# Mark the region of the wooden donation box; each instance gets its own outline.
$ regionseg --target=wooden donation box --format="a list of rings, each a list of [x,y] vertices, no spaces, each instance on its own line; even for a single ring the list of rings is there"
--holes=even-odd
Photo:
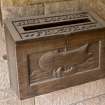
[[[78,11],[74,13],[61,14],[48,16],[30,17],[26,17],[6,20],[5,23],[6,40],[7,46],[8,60],[10,75],[11,88],[13,88],[17,93],[20,97],[22,99],[47,93],[66,88],[71,86],[78,85],[84,83],[102,78],[105,76],[105,22],[98,16],[95,13],[87,11]]]

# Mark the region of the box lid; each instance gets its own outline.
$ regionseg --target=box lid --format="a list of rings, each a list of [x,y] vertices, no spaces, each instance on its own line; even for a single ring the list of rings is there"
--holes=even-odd
[[[85,11],[78,11],[74,13],[72,13],[62,14],[46,16],[40,16],[36,17],[36,16],[29,17],[25,17],[17,18],[13,19],[5,20],[5,24],[6,26],[9,30],[12,36],[15,41],[20,41],[34,39],[46,37],[52,36],[69,35],[76,32],[87,31],[96,29],[100,29],[105,27],[104,21],[94,13],[93,12]]]

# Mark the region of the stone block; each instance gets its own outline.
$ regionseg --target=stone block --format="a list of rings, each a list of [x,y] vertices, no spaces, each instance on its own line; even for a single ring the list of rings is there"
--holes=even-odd
[[[77,105],[72,103],[78,103],[83,101],[84,100],[90,99],[99,95],[101,95],[105,93],[105,79],[101,79],[101,80],[96,81],[84,84],[79,86],[74,86],[76,87],[69,88],[54,92],[44,95],[38,96],[35,98],[35,104],[38,105]],[[88,105],[94,105],[96,104],[85,104]],[[89,102],[91,103],[91,101]],[[80,105],[82,105],[81,103]],[[83,105],[85,105],[84,103]],[[45,102],[47,103],[44,103]]]
[[[79,0],[76,0],[72,1],[67,1],[57,2],[49,3],[45,3],[45,13],[46,15],[49,14],[61,13],[66,12],[74,12],[80,9],[80,7],[79,9],[80,5],[79,2],[80,4]]]
[[[10,88],[10,84],[8,72],[3,72],[1,73],[0,74],[0,90],[9,89]]]
[[[31,4],[33,0],[2,0],[2,4],[5,6],[23,6]]]
[[[6,7],[2,7],[2,14],[3,12],[2,16],[3,14],[3,19],[8,18],[20,17],[24,16],[22,17],[30,16],[34,16],[43,15],[44,13],[44,5],[42,4],[37,4],[39,5],[27,6],[20,6],[16,7],[14,6]]]

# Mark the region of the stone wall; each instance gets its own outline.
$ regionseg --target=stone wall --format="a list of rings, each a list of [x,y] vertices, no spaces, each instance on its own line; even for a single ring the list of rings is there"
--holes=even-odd
[[[90,9],[90,8],[98,13],[99,13],[103,16],[105,15],[103,10],[105,10],[105,1],[103,0],[1,0],[1,4],[3,16],[3,19],[8,18],[14,17],[29,16],[34,16],[45,15],[58,13],[67,12],[74,12],[78,10],[86,9]]]
[[[83,5],[83,7],[85,7],[89,9],[90,9],[95,12],[100,16],[105,19],[105,0],[81,0]]]
[[[33,16],[45,15],[57,13],[66,12],[75,11],[79,9],[80,9],[80,0],[2,0],[2,7],[3,19],[6,18],[16,17],[27,16],[31,16],[35,15]]]

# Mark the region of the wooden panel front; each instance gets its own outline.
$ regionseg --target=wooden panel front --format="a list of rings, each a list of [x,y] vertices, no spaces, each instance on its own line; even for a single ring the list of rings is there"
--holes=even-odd
[[[78,78],[77,84],[78,82],[80,77],[77,76],[85,77],[83,75],[87,73],[87,79],[91,72],[96,72],[94,71],[101,73],[101,76],[99,74],[99,77],[104,76],[103,75],[102,71],[103,71],[102,65],[104,64],[100,61],[104,61],[103,60],[102,56],[104,51],[102,47],[104,44],[103,36],[102,34],[99,38],[94,32],[93,36],[90,34],[85,34],[85,35],[81,33],[80,36],[69,36],[68,38],[64,39],[65,41],[64,46],[58,47],[60,48],[51,49],[39,52],[31,53],[28,56],[28,61],[30,73],[29,78],[30,76],[30,86],[35,87],[42,85],[52,84],[55,80],[55,84],[57,81],[60,89],[60,86],[64,85],[63,83],[59,82],[61,78],[61,80],[68,78],[68,81],[73,76]],[[53,91],[53,89],[49,89],[49,87],[47,87],[49,91]],[[88,79],[86,80],[80,80],[80,82],[87,81]],[[58,86],[54,85],[53,85],[54,87],[58,87]],[[94,79],[94,76],[93,77]],[[65,86],[66,88],[66,85]]]
[[[29,43],[26,42],[22,44],[18,44],[17,48],[18,54],[17,52],[18,61],[19,75],[21,75],[21,78],[19,78],[20,83],[22,83],[22,85],[20,85],[21,93],[21,97],[23,98],[46,93],[54,91],[76,85],[101,78],[105,76],[104,66],[105,58],[105,47],[104,32],[102,31],[97,34],[98,33],[91,31],[93,32],[88,32],[80,33],[72,35],[64,36],[59,38],[57,37],[49,39],[40,40],[34,41],[29,41]],[[27,96],[24,90],[27,92],[28,90]]]
[[[41,52],[34,53],[29,55],[29,59],[30,77],[30,82],[35,84],[42,83],[55,79],[62,78],[62,77],[74,75],[80,72],[84,72],[88,70],[98,68],[99,64],[99,56],[100,50],[101,42],[102,41],[91,44],[87,44],[89,43],[84,44],[84,45],[77,48],[75,48],[71,50],[70,48],[66,49],[65,47],[52,50],[45,51]]]

